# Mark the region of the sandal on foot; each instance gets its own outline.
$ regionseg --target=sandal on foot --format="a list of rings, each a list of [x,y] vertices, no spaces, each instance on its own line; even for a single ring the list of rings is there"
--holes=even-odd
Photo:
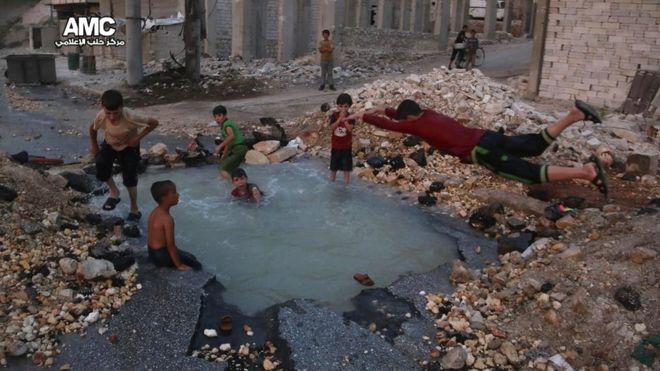
[[[606,174],[601,161],[598,156],[593,155],[589,157],[589,161],[595,163],[597,167],[597,173],[596,177],[592,180],[592,184],[596,186],[600,192],[604,194],[605,198],[607,198],[608,192],[608,184]]]
[[[597,124],[603,123],[597,111],[592,107],[585,102],[580,100],[576,100],[575,105],[579,110],[585,114],[585,119],[583,120],[590,121],[591,121]]]
[[[373,286],[374,284],[373,280],[366,274],[362,273],[356,273],[353,277],[356,281],[365,286]]]
[[[143,214],[139,211],[135,213],[131,212],[130,211],[127,217],[127,221],[135,222],[139,221],[142,215]]]
[[[103,210],[108,211],[114,210],[116,206],[121,200],[119,197],[115,198],[111,197],[109,197],[105,202],[102,207]]]

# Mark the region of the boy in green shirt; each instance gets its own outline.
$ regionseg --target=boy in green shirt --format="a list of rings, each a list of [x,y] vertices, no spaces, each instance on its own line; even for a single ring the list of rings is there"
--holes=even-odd
[[[227,111],[224,106],[218,105],[213,110],[213,115],[216,122],[221,126],[221,130],[224,136],[224,140],[216,146],[215,153],[218,154],[222,153],[219,168],[220,175],[224,178],[231,181],[231,172],[238,167],[244,160],[248,149],[244,142],[243,136],[241,132],[233,121],[227,118]]]

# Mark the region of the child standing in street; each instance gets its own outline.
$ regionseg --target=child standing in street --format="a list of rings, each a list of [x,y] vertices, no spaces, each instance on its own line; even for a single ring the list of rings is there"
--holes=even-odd
[[[476,36],[476,32],[473,28],[469,33],[469,37],[465,39],[465,45],[467,54],[466,69],[469,71],[473,67],[475,62],[476,52],[479,47],[479,42]]]
[[[213,110],[214,120],[221,126],[221,130],[224,136],[224,140],[216,146],[215,153],[221,154],[221,158],[219,166],[219,173],[224,179],[231,180],[231,172],[237,168],[244,161],[248,148],[245,144],[243,136],[241,132],[233,121],[227,118],[227,111],[224,106],[218,105]]]
[[[333,70],[334,66],[333,59],[334,44],[330,38],[330,31],[326,29],[322,31],[323,40],[320,41],[318,49],[320,53],[321,75],[321,84],[319,90],[323,91],[327,83],[329,86],[330,90],[335,90],[333,76]]]
[[[347,121],[343,120],[349,115],[349,109],[353,102],[350,94],[342,93],[337,98],[337,111],[332,114],[330,118],[330,124],[332,132],[331,146],[330,175],[330,180],[334,182],[336,178],[336,174],[339,169],[344,172],[344,183],[348,186],[350,179],[350,175],[353,168],[352,149],[352,132],[355,122],[354,120]]]
[[[154,118],[143,118],[123,107],[123,98],[120,92],[113,90],[107,90],[102,94],[101,101],[102,108],[89,128],[91,143],[90,153],[95,156],[96,172],[97,179],[107,183],[110,191],[110,195],[102,207],[106,211],[113,210],[120,201],[119,190],[112,177],[112,170],[115,159],[118,159],[122,172],[123,185],[127,187],[130,200],[130,209],[127,220],[132,221],[138,221],[141,217],[137,202],[137,186],[138,180],[137,171],[140,160],[140,141],[158,126],[158,121]],[[104,130],[104,139],[99,147],[97,136],[99,130]],[[140,128],[144,129],[138,132]]]

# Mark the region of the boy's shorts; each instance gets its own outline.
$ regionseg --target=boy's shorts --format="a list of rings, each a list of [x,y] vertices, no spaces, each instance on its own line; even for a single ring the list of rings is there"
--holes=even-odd
[[[514,180],[529,184],[543,183],[548,181],[547,165],[541,165],[529,162],[519,157],[539,155],[552,142],[551,138],[544,133],[513,136],[507,136],[491,131],[486,131],[477,145],[473,149],[471,153],[471,159],[473,163],[481,165],[501,176]]]
[[[331,149],[330,170],[333,171],[352,171],[353,167],[353,163],[352,150],[350,149]]]
[[[219,171],[225,171],[230,173],[237,168],[238,168],[243,161],[248,150],[247,146],[243,144],[238,144],[230,148],[228,153],[226,157],[220,162],[219,167]]]
[[[95,158],[96,172],[96,176],[98,180],[105,182],[112,176],[113,166],[116,158],[118,160],[122,173],[123,184],[127,187],[133,187],[137,186],[138,180],[138,166],[140,162],[140,150],[139,146],[135,147],[127,147],[120,151],[116,151],[104,141],[100,146],[100,148]]]

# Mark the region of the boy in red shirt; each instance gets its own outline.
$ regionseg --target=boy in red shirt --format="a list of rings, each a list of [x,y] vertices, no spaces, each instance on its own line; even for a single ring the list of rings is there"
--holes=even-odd
[[[344,120],[360,119],[377,127],[418,136],[443,152],[460,158],[462,162],[478,164],[501,176],[529,184],[575,179],[585,179],[591,181],[606,198],[608,190],[606,175],[601,160],[598,156],[591,156],[588,163],[581,166],[567,167],[534,164],[523,159],[525,157],[539,156],[568,126],[580,121],[591,121],[595,123],[602,123],[597,111],[584,102],[577,100],[568,114],[538,133],[512,136],[507,136],[501,133],[482,129],[465,127],[453,119],[429,109],[423,111],[416,102],[411,100],[403,100],[396,110],[382,108],[358,112],[348,116]]]
[[[350,174],[353,168],[352,149],[352,132],[355,120],[343,120],[349,115],[348,111],[353,102],[350,94],[342,93],[337,98],[336,102],[338,111],[334,112],[330,118],[330,124],[332,132],[331,146],[330,175],[330,180],[334,182],[336,178],[337,171],[340,170],[344,172],[344,183],[348,186],[350,178]]]

